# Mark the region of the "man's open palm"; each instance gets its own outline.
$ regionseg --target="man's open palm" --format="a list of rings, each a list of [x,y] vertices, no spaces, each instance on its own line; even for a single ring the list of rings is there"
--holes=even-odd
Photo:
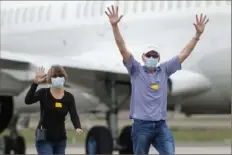
[[[120,21],[123,16],[124,15],[119,16],[118,13],[118,6],[115,8],[112,4],[111,9],[108,7],[107,6],[108,11],[105,11],[105,13],[109,18],[109,22],[110,20],[111,25],[116,25],[119,21],[120,23]]]
[[[209,19],[206,19],[206,14],[203,18],[203,14],[201,14],[199,19],[198,15],[196,15],[196,23],[193,24],[195,27],[197,33],[200,34],[204,32],[205,25],[208,23]]]

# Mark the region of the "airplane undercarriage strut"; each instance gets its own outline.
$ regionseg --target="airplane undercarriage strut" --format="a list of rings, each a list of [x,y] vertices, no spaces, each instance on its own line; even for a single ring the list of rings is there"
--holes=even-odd
[[[111,80],[110,82],[110,86],[111,90],[110,89],[111,95],[110,93],[111,97],[111,103],[109,107],[110,110],[106,113],[106,116],[107,124],[112,135],[113,140],[113,144],[115,152],[117,150],[119,150],[123,148],[119,145],[117,140],[118,136],[118,108],[119,106],[117,101],[116,86],[116,82],[115,80]]]

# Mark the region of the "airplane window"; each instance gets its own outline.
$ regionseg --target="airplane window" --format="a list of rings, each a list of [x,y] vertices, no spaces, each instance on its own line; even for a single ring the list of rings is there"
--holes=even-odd
[[[186,1],[186,8],[190,8],[192,4],[192,1]]]
[[[1,25],[4,25],[5,18],[6,14],[6,11],[4,9],[1,13]]]
[[[142,12],[146,12],[147,8],[147,4],[146,6],[147,2],[146,1],[142,1]]]
[[[231,7],[231,1],[227,0],[226,2],[228,6],[229,4]]]
[[[182,1],[177,1],[176,4],[177,2],[177,6],[178,10],[180,10],[182,6]]]
[[[201,5],[201,1],[197,1],[195,2],[196,6],[196,7],[200,7]]]
[[[93,1],[95,2],[91,2],[93,3],[89,5],[92,5],[90,6],[91,10],[91,14],[92,18],[94,16],[96,16],[96,10],[98,3],[97,5],[97,1]]]
[[[23,18],[23,22],[27,22],[27,16],[28,8],[26,8],[24,9]]]
[[[51,17],[51,12],[52,8],[51,5],[49,5],[46,12],[46,20],[49,21]]]
[[[83,15],[85,18],[88,14],[89,9],[88,11],[89,7],[89,1],[85,1],[85,6],[83,12],[84,10]]]
[[[171,10],[173,7],[173,1],[168,1],[168,10]]]
[[[66,15],[67,3],[65,3],[62,8],[61,17],[61,19],[65,19]]]
[[[138,10],[138,2],[140,1],[134,1],[133,9],[133,13],[134,11],[136,13]]]
[[[127,14],[128,12],[128,1],[124,1],[124,14]]]
[[[160,1],[159,10],[162,11],[163,11],[164,7],[164,2],[162,1]]]
[[[220,5],[220,1],[215,1],[216,5],[219,6]]]
[[[151,1],[151,11],[154,12],[155,10],[155,5],[156,1]]]
[[[7,19],[9,25],[12,23],[13,15],[14,10],[12,9],[10,9],[9,12]]]
[[[42,6],[39,8],[38,15],[38,22],[41,22],[43,17],[44,6]]]
[[[35,12],[34,8],[31,8],[30,11],[29,18],[30,22],[33,22],[34,17],[35,13]]]
[[[104,15],[105,9],[105,1],[102,1],[100,7],[100,14],[101,16]]]
[[[81,4],[79,3],[77,3],[76,8],[76,17],[77,19],[80,15]]]
[[[207,8],[208,7],[212,5],[212,1],[208,0],[210,1],[206,1]]]
[[[17,9],[15,13],[15,24],[18,24],[19,21],[20,9]]]

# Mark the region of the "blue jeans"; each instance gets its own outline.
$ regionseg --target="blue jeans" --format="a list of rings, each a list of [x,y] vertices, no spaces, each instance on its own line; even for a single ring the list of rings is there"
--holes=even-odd
[[[149,153],[150,145],[152,144],[159,153],[160,154],[175,154],[175,144],[173,136],[167,125],[165,121],[147,121],[139,120],[135,119],[133,124],[132,127],[132,131],[131,133],[133,145],[133,150],[134,154],[147,154]]]
[[[66,144],[66,140],[62,140],[62,141],[55,142],[43,141],[36,141],[36,145],[37,153],[40,154],[65,154]]]

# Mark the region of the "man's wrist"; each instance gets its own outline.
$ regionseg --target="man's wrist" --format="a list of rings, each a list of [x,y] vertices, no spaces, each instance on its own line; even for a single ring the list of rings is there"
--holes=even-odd
[[[199,40],[200,40],[201,33],[196,33],[194,37],[192,37],[198,41]]]

